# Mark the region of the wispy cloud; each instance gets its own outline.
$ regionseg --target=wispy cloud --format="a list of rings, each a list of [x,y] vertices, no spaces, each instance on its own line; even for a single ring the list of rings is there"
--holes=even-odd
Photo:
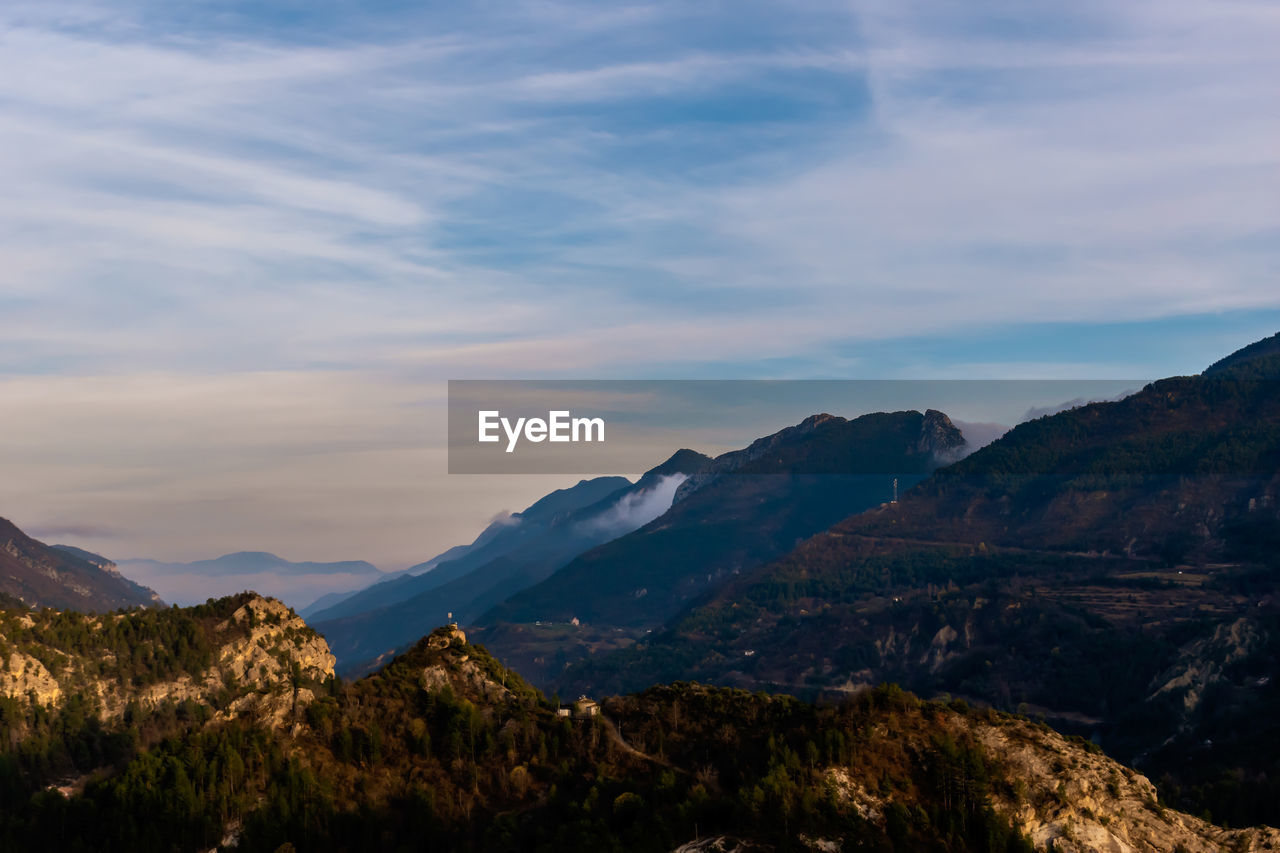
[[[1280,311],[1274,272],[1280,260],[1280,118],[1272,81],[1280,77],[1280,17],[1270,2],[1191,3],[1186,0],[1032,6],[1000,0],[952,4],[868,0],[856,3],[519,3],[378,11],[353,1],[299,6],[289,17],[262,4],[29,3],[16,0],[0,7],[0,304],[0,374],[41,377],[77,396],[100,383],[166,422],[193,405],[227,431],[243,430],[182,392],[182,376],[209,401],[259,395],[266,373],[300,383],[299,407],[348,398],[350,379],[385,396],[359,401],[371,434],[401,435],[394,402],[448,376],[875,373],[891,343],[1036,323],[1136,322],[1182,315]],[[185,445],[119,454],[93,438],[93,419],[37,431],[61,406],[20,383],[5,385],[5,406],[32,406],[39,416],[9,428],[0,454],[15,496],[38,494],[50,521],[56,500],[27,459],[53,460],[61,444],[97,448],[85,469],[96,493],[143,513],[149,488],[136,466],[195,466],[201,429]],[[966,365],[1060,376],[1080,359],[1012,351],[966,354]],[[392,442],[366,469],[343,457],[371,502],[391,500],[374,483],[414,452]],[[457,538],[445,522],[404,523],[388,563],[405,557],[409,539],[444,545]],[[289,430],[274,432],[258,420],[266,447],[311,446]],[[476,526],[500,505],[474,484]],[[113,528],[134,523],[90,500],[75,517],[109,514]],[[158,374],[171,378],[150,397],[129,388]],[[254,507],[295,532],[312,522]],[[76,474],[64,467],[55,476],[64,499]],[[175,534],[157,547],[188,558]],[[169,529],[195,531],[195,509]],[[936,360],[905,362],[924,372],[943,370]],[[1097,362],[1109,376],[1137,372]]]
[[[87,9],[15,7],[6,16],[3,132],[7,290],[20,295],[35,345],[54,303],[122,304],[144,325],[110,324],[76,346],[84,363],[149,362],[159,348],[179,361],[221,368],[217,344],[233,332],[248,340],[260,367],[315,359],[305,339],[325,339],[344,364],[374,366],[392,353],[366,343],[381,332],[460,365],[490,343],[594,352],[597,331],[656,324],[671,312],[724,329],[713,339],[730,361],[763,317],[778,333],[752,343],[772,356],[850,336],[904,335],[970,323],[1141,317],[1277,305],[1269,277],[1279,216],[1272,46],[1278,21],[1266,4],[1234,3],[1208,17],[1187,3],[1090,4],[1040,11],[991,2],[949,11],[908,3],[810,4],[793,16],[753,7],[738,17],[662,4],[589,10],[575,5],[514,6],[508,17],[374,18],[345,37],[318,13],[292,42],[274,20],[245,11],[202,27],[144,4],[120,4],[111,19]],[[182,333],[166,342],[145,325],[155,316]],[[659,338],[674,357],[708,342]],[[447,318],[459,339],[409,317]],[[290,304],[291,335],[277,334],[280,303]],[[207,346],[197,330],[207,315],[220,319]]]

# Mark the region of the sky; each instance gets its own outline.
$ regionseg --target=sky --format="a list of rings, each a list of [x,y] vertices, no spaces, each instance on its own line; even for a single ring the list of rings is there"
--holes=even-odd
[[[270,550],[294,560],[362,559],[396,570],[473,537],[490,518],[567,484],[564,477],[447,476],[444,456],[446,379],[471,378],[1129,378],[1196,372],[1225,353],[1280,329],[1280,51],[1280,7],[1270,2],[969,2],[619,3],[195,2],[6,0],[0,17],[0,512],[42,539],[72,542],[117,558],[198,559],[243,549]]]

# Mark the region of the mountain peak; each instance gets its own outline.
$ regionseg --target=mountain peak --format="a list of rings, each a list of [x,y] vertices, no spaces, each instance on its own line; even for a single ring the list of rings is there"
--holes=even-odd
[[[556,490],[544,496],[522,511],[512,515],[522,522],[531,522],[552,523],[556,518],[565,516],[573,511],[592,504],[622,489],[632,485],[631,481],[622,476],[604,476],[581,480],[572,487]]]
[[[817,413],[806,418],[798,425],[798,429],[811,429],[830,421],[838,419],[837,417],[828,413]]]
[[[724,453],[711,460],[700,470],[690,475],[677,490],[674,502],[678,503],[694,492],[724,474],[736,471],[783,445],[809,435],[824,425],[835,422],[846,423],[845,419],[826,413],[817,413],[807,417],[799,423],[755,440],[745,448]]]
[[[693,469],[710,462],[710,458],[704,454],[687,448],[682,448],[676,452],[664,462],[652,469],[645,474],[665,474],[677,472],[688,473]]]
[[[282,602],[247,591],[191,608],[158,609],[145,613],[121,613],[93,616],[48,609],[23,614],[22,620],[7,620],[0,630],[0,639],[7,644],[15,661],[0,672],[0,696],[24,696],[33,691],[42,704],[60,706],[83,692],[94,697],[104,722],[124,718],[132,702],[146,710],[166,701],[194,701],[218,706],[217,719],[228,720],[247,715],[280,727],[296,720],[296,710],[315,696],[304,684],[316,686],[332,676],[335,660],[324,639]],[[183,636],[182,649],[172,648],[171,636]],[[127,649],[138,654],[121,654],[122,637]],[[44,662],[57,660],[60,666],[47,667]]]
[[[928,409],[924,415],[918,448],[920,452],[931,454],[940,460],[951,461],[960,453],[967,443],[961,432],[946,414],[934,409]]]
[[[1228,355],[1206,368],[1202,375],[1207,376],[1244,373],[1248,374],[1247,378],[1261,379],[1266,378],[1280,378],[1280,332],[1271,336],[1254,342]]]
[[[715,462],[712,458],[693,450],[687,449],[680,449],[664,462],[644,473],[636,485],[638,489],[648,489],[653,487],[655,483],[663,478],[675,475],[683,475],[687,478],[695,476],[707,470]]]
[[[224,561],[231,561],[252,560],[282,564],[288,562],[274,553],[263,551],[243,550],[225,554],[216,558],[211,562]]]
[[[542,699],[541,694],[516,673],[506,668],[482,647],[469,643],[465,633],[454,623],[436,628],[374,675],[373,680],[394,683],[410,682],[420,689],[432,691],[447,687],[455,694],[476,703],[489,706],[508,703],[522,696],[537,701]]]

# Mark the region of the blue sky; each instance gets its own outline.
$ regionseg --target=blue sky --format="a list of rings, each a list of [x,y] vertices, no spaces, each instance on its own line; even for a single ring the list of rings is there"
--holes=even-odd
[[[0,444],[7,475],[0,511],[40,530],[98,530],[97,547],[178,560],[268,545],[296,559],[355,558],[411,563],[544,488],[541,482],[460,485],[441,476],[443,379],[466,377],[1128,377],[1193,372],[1231,349],[1280,328],[1280,104],[1280,9],[1268,2],[917,3],[308,3],[14,2],[0,6],[0,317],[0,396],[25,417]]]

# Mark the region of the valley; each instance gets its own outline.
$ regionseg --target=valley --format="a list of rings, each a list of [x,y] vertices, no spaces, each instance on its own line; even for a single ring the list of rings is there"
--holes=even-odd
[[[279,601],[248,592],[184,609],[110,597],[135,588],[108,559],[70,546],[51,549],[10,526],[11,587],[40,601],[8,595],[0,621],[0,785],[17,805],[0,814],[0,846],[25,847],[44,837],[63,838],[65,849],[355,850],[375,836],[384,848],[411,848],[426,836],[448,849],[1165,850],[1267,850],[1280,841],[1280,684],[1274,670],[1280,655],[1280,432],[1279,357],[1263,346],[1198,376],[1161,380],[1121,400],[1077,406],[1024,423],[970,454],[962,434],[941,411],[884,413],[850,420],[821,414],[714,459],[684,449],[639,479],[587,479],[493,523],[472,543],[345,597],[328,598],[306,622]],[[347,564],[286,564],[308,572]]]
[[[1085,2],[527,0],[475,3],[333,0],[0,0],[0,853],[1280,853],[1280,2]]]

